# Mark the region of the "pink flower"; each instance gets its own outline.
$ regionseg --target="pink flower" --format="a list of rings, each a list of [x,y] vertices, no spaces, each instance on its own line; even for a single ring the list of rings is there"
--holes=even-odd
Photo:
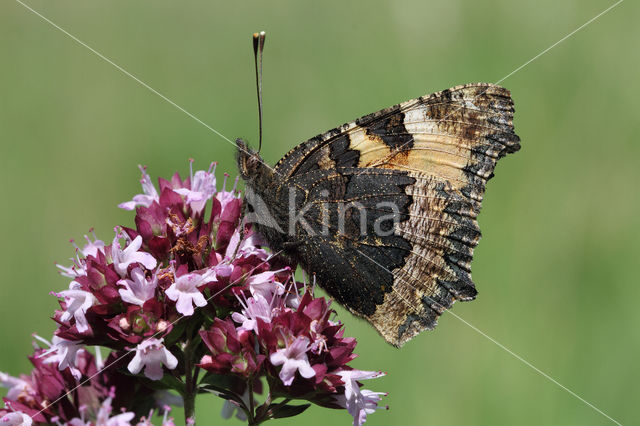
[[[143,306],[146,301],[154,297],[157,284],[157,277],[154,275],[149,282],[141,268],[136,268],[131,271],[132,280],[126,279],[121,279],[116,283],[125,287],[125,288],[118,291],[123,301],[132,304]]]
[[[13,426],[29,426],[33,424],[33,421],[31,417],[24,413],[18,411],[16,412],[12,412],[7,414],[0,418],[0,422],[2,425]]]
[[[61,292],[57,295],[64,298],[66,307],[65,312],[64,311],[59,320],[63,322],[69,321],[73,317],[75,320],[77,329],[79,333],[83,333],[89,330],[89,326],[85,314],[87,310],[98,302],[95,296],[89,292],[80,289],[80,284],[74,281],[70,285],[70,289]]]
[[[284,285],[276,280],[276,275],[288,269],[286,268],[274,271],[267,271],[250,276],[246,281],[252,295],[260,294],[266,299],[270,299],[276,295],[281,295],[284,293],[285,289]]]
[[[44,364],[56,363],[58,364],[58,368],[61,372],[68,367],[75,378],[79,380],[81,376],[81,373],[76,366],[76,362],[79,351],[84,350],[80,342],[67,340],[54,335],[49,349],[41,353],[39,357],[44,359]],[[43,338],[42,340],[46,342]]]
[[[93,237],[93,241],[86,235],[84,236],[87,242],[82,249],[78,248],[81,254],[85,257],[90,256],[97,258],[98,252],[105,253],[105,243],[97,238],[92,228],[90,231]]]
[[[163,416],[161,424],[163,426],[175,426],[174,419],[168,415],[171,411],[171,407],[168,405],[164,405],[163,408]],[[143,423],[142,421],[136,426],[153,426],[149,419],[148,423]],[[149,418],[153,417],[150,413]],[[179,401],[182,402],[182,400]]]
[[[105,243],[97,238],[92,228],[90,231],[93,237],[93,241],[86,235],[84,236],[87,241],[87,243],[81,250],[72,239],[71,242],[76,249],[76,254],[75,258],[71,258],[72,264],[69,268],[55,263],[56,267],[60,270],[60,274],[67,277],[75,279],[76,278],[87,275],[86,257],[91,256],[97,258],[99,253],[103,255],[105,254]]]
[[[36,392],[32,384],[27,376],[22,376],[21,378],[13,377],[3,372],[0,372],[0,386],[9,389],[6,395],[6,399],[15,401],[21,399],[33,400]]]
[[[162,421],[162,426],[175,426],[174,419],[168,416],[171,410],[172,409],[168,406],[163,407],[165,408]]]
[[[247,236],[241,241],[241,234],[238,228],[232,235],[225,253],[225,258],[230,259],[234,257],[248,257],[253,255],[257,256],[260,260],[266,260],[268,256],[267,251],[259,247],[259,246],[264,244],[260,235],[255,232]]]
[[[345,370],[337,373],[344,383],[345,390],[344,395],[340,395],[336,396],[336,400],[339,405],[347,409],[354,419],[353,426],[360,426],[366,421],[367,415],[383,407],[378,407],[378,403],[382,397],[387,395],[384,393],[371,391],[366,389],[361,390],[358,383],[359,380],[370,379],[380,377],[384,375],[384,373],[377,371]]]
[[[277,296],[274,295],[272,299],[272,303],[269,303],[260,293],[243,301],[243,294],[241,293],[237,297],[243,308],[241,312],[235,312],[232,314],[232,318],[235,322],[243,324],[239,328],[239,330],[254,331],[257,335],[258,331],[257,320],[260,319],[266,323],[270,323],[274,315],[274,311],[279,303],[273,303]]]
[[[163,376],[162,364],[171,370],[176,368],[178,361],[174,355],[164,347],[162,339],[149,338],[136,346],[136,353],[134,357],[128,365],[128,370],[133,374],[138,374],[144,367],[144,373],[146,377],[152,380],[160,380]]]
[[[55,262],[55,266],[60,270],[59,273],[64,276],[74,279],[81,276],[86,276],[86,265],[84,261],[79,256],[76,252],[76,258],[71,258],[72,264],[70,267],[66,267]]]
[[[277,350],[276,352],[271,354],[270,359],[271,363],[275,366],[283,365],[279,376],[285,386],[290,386],[294,379],[297,370],[303,378],[309,378],[314,377],[316,373],[310,364],[306,353],[309,348],[309,338],[302,336],[297,336],[289,345],[282,349]]]
[[[233,187],[231,191],[226,191],[226,186],[229,175],[225,172],[224,177],[223,186],[223,190],[216,194],[216,198],[220,203],[223,211],[227,205],[232,201],[237,198],[236,193],[235,195],[238,181],[238,177],[237,176]]]
[[[103,401],[97,415],[96,424],[100,426],[131,426],[131,421],[136,415],[132,412],[124,412],[111,417],[110,416],[112,409],[111,402],[112,404],[112,396]]]
[[[124,250],[122,250],[119,241],[119,234],[117,231],[111,247],[111,255],[114,267],[117,273],[122,277],[126,277],[128,266],[134,263],[139,263],[150,270],[156,267],[157,263],[156,259],[150,254],[140,250],[142,243],[142,237],[138,235]]]
[[[200,307],[206,306],[207,302],[203,295],[198,288],[199,287],[215,279],[215,275],[211,269],[203,274],[195,272],[185,274],[176,278],[174,283],[164,292],[170,300],[176,301],[176,308],[178,312],[186,316],[193,315],[194,309],[193,305]]]
[[[132,210],[139,206],[149,207],[154,201],[157,202],[159,201],[158,193],[149,176],[146,172],[146,167],[138,166],[142,173],[142,179],[139,181],[141,182],[144,194],[139,194],[133,197],[132,201],[124,202],[117,206],[121,208],[127,210]]]
[[[190,206],[194,215],[200,214],[204,208],[206,203],[216,192],[215,163],[211,163],[210,167],[208,171],[200,170],[193,174],[193,159],[190,162],[190,188],[180,188],[174,189],[175,192],[185,197],[185,203]]]
[[[86,419],[85,414],[87,410],[87,406],[82,406],[79,410],[81,414],[80,418],[76,417],[65,423],[65,426],[132,426],[131,420],[135,417],[135,413],[131,412],[123,412],[112,417],[110,415],[113,410],[112,405],[113,396],[108,396],[102,403],[96,415],[95,422]],[[151,423],[145,423],[151,426]]]
[[[199,366],[217,374],[224,374],[233,373],[242,375],[246,378],[251,376],[260,369],[266,356],[256,353],[256,343],[255,336],[251,332],[237,330],[231,320],[221,320],[216,317],[211,327],[207,330],[201,330],[199,333],[203,342],[207,347],[211,355],[206,355],[202,357]]]

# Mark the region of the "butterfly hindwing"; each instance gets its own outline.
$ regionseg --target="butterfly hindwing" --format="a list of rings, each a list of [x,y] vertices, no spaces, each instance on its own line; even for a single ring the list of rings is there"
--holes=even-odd
[[[368,320],[388,342],[400,346],[420,331],[435,326],[437,317],[456,300],[469,300],[475,297],[476,291],[470,275],[470,266],[473,250],[480,236],[472,204],[449,184],[428,175],[412,175],[406,171],[386,169],[341,168],[329,170],[314,170],[292,179],[290,188],[305,188],[296,200],[299,207],[308,206],[304,216],[306,222],[296,230],[302,242],[297,249],[299,259],[306,270],[316,275],[317,281],[334,298],[353,313]]]

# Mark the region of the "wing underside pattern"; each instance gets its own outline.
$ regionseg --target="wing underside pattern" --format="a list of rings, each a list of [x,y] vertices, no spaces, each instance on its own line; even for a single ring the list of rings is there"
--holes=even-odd
[[[519,149],[519,139],[513,129],[513,103],[507,90],[491,84],[475,84],[456,87],[406,102],[369,115],[312,138],[289,152],[276,166],[276,172],[284,176],[282,188],[305,188],[297,203],[312,204],[307,215],[314,228],[324,226],[325,232],[315,233],[301,228],[298,238],[303,242],[296,255],[308,272],[316,274],[319,283],[338,301],[354,313],[368,320],[389,343],[400,346],[424,329],[433,328],[439,315],[457,300],[472,300],[477,293],[471,277],[471,260],[480,235],[477,219],[486,185],[500,157]],[[355,208],[340,221],[339,215],[345,205]],[[396,212],[398,220],[385,222],[381,218]],[[353,213],[359,209],[367,212],[364,226],[360,214]]]

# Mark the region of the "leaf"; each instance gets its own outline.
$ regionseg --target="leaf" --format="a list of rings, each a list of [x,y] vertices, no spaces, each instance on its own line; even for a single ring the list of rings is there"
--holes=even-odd
[[[268,411],[272,406],[272,404],[268,404],[266,401],[265,403],[260,405],[256,408],[255,416],[258,420],[259,419],[263,418]]]
[[[208,329],[214,322],[214,320],[216,317],[216,308],[212,306],[208,306],[209,309],[202,309],[200,310],[203,317],[203,324],[202,324],[204,329]],[[208,301],[210,297],[210,296],[208,292],[206,296],[205,296]]]
[[[200,328],[204,320],[204,318],[201,312],[201,309],[196,309],[194,313],[189,319],[188,321],[182,321],[187,323],[186,335],[188,339],[192,339],[197,336],[199,338],[197,332]]]
[[[170,374],[165,374],[160,381],[163,384],[167,386],[167,387],[176,391],[182,395],[184,395],[185,391],[185,385],[182,381]]]
[[[150,380],[145,376],[141,374],[132,374],[127,371],[122,371],[125,375],[137,378],[145,387],[156,390],[164,390],[169,389],[174,390],[183,395],[185,391],[185,387],[184,383],[177,378],[169,374],[164,374],[163,378],[159,380]]]
[[[272,412],[271,417],[274,418],[283,418],[295,416],[303,412],[312,405],[310,404],[296,405],[284,405],[276,409],[276,411]]]
[[[172,329],[170,333],[164,337],[164,341],[165,347],[169,347],[176,343],[183,334],[187,325],[187,321],[183,320],[181,321],[177,321],[173,323]]]
[[[246,412],[248,410],[241,396],[232,391],[213,385],[208,384],[202,385],[202,384],[198,386],[198,393],[206,393],[204,392],[212,393],[221,398],[227,400],[233,401],[238,404],[240,408]]]
[[[242,401],[241,397],[231,389],[241,388],[240,379],[234,376],[228,375],[220,375],[212,373],[206,373],[198,383],[198,392],[212,392],[225,399],[230,399]]]
[[[206,392],[209,393],[214,393],[215,395],[228,400],[238,400],[239,396],[236,394],[226,389],[211,385],[198,386],[198,393],[202,393]]]
[[[224,375],[209,372],[203,376],[199,382],[200,385],[212,385],[223,388],[228,389],[237,389],[243,387],[244,381],[236,376],[228,374]]]

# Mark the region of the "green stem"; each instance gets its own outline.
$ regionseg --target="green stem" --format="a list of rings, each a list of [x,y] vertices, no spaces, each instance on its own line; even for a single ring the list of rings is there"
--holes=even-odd
[[[254,407],[255,403],[254,399],[253,386],[253,377],[249,377],[247,384],[248,388],[249,400],[248,426],[254,426],[259,424],[259,422],[256,423],[254,415],[255,412]]]
[[[195,425],[195,408],[196,386],[196,378],[193,373],[194,368],[193,349],[190,342],[187,343],[184,354],[185,356],[185,392],[183,396],[185,424],[188,424],[188,419],[193,419],[193,425]]]

